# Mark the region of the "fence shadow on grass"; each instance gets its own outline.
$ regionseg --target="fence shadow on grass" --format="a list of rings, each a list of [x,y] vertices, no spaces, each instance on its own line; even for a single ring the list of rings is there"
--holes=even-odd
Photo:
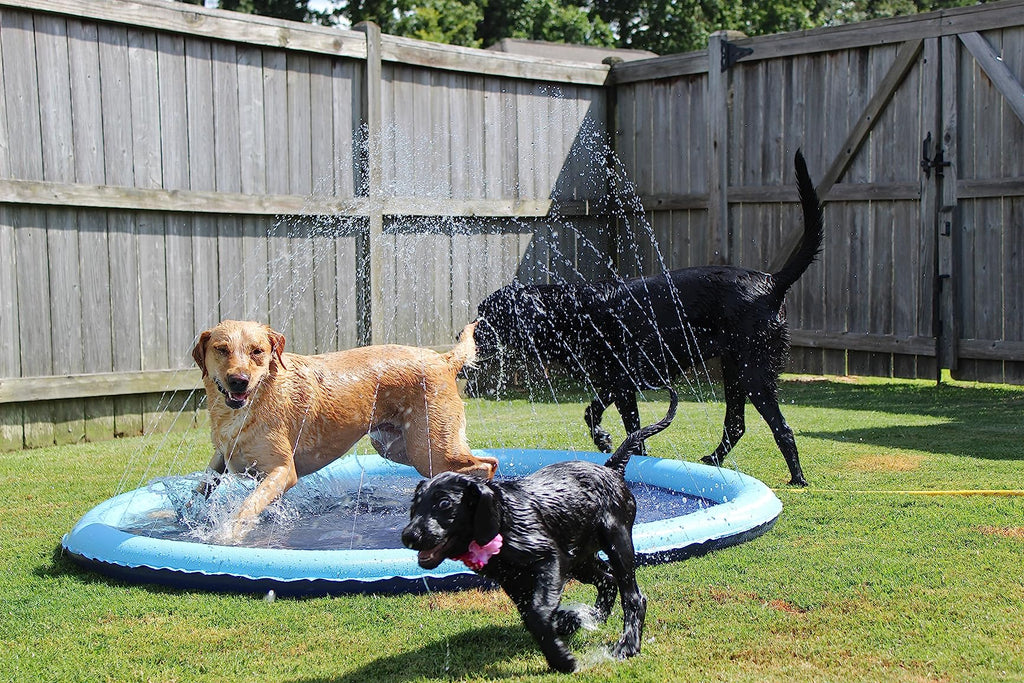
[[[403,681],[439,678],[458,680],[466,678],[497,680],[522,677],[523,671],[506,671],[504,665],[507,660],[532,650],[539,652],[529,635],[522,626],[488,626],[469,630],[447,637],[442,637],[415,650],[382,656],[354,670],[337,677],[294,678],[291,683],[364,683],[368,681]],[[542,673],[548,669],[541,658],[540,669],[531,673]]]
[[[936,418],[931,424],[894,424],[884,426],[840,429],[832,431],[800,429],[799,435],[844,442],[863,442],[883,447],[918,450],[931,453],[957,455],[994,460],[1024,460],[1020,445],[1024,427],[1024,391],[998,386],[985,386],[913,383],[904,382],[860,384],[838,380],[786,381],[779,391],[784,403],[813,408],[887,413],[891,415],[909,415]]]
[[[784,378],[779,391],[783,411],[800,436],[845,442],[861,442],[887,448],[911,449],[938,454],[949,454],[995,460],[1024,460],[1024,450],[1020,446],[1024,429],[1024,390],[1000,385],[977,385],[894,380],[889,382],[840,378]],[[504,385],[501,398],[527,399],[537,403],[585,403],[594,398],[589,387],[577,379],[561,374],[546,379],[523,371],[518,380]],[[826,410],[871,411],[892,415],[923,416],[935,419],[928,424],[910,424],[921,420],[907,420],[907,424],[822,430],[791,415],[788,405]],[[707,377],[690,377],[676,382],[683,403],[710,400],[716,405],[715,410],[724,410],[723,391],[713,367]],[[746,417],[748,427],[760,420],[748,401]],[[485,384],[471,386],[477,396],[492,399]],[[662,400],[660,392],[647,392],[647,397]],[[721,428],[714,417],[712,431]]]

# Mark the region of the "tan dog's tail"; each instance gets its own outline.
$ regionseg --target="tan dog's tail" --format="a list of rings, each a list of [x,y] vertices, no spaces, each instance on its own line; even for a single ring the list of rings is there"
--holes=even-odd
[[[443,358],[452,366],[453,370],[457,373],[465,366],[473,367],[476,357],[476,347],[473,333],[477,323],[475,322],[466,325],[460,334],[459,340],[455,347],[449,352],[442,354]]]

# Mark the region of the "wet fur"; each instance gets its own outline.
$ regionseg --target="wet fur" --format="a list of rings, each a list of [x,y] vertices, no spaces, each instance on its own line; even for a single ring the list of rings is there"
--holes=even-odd
[[[583,415],[594,442],[604,453],[611,450],[610,434],[600,426],[604,410],[614,403],[628,433],[640,429],[636,392],[665,386],[693,365],[718,356],[721,360],[726,407],[723,435],[719,447],[702,460],[718,466],[745,432],[745,403],[748,398],[771,429],[789,469],[792,485],[806,485],[793,433],[779,409],[776,385],[790,346],[783,296],[820,253],[823,239],[823,211],[800,151],[794,158],[804,226],[801,246],[779,272],[772,274],[727,266],[705,266],[681,269],[649,277],[591,283],[524,286],[517,281],[494,292],[479,305],[475,336],[479,357],[486,359],[510,351],[529,363],[555,364],[586,377],[598,394]]]
[[[363,435],[370,434],[373,446],[383,457],[414,466],[424,477],[447,471],[457,471],[484,478],[492,478],[497,466],[496,459],[473,456],[466,441],[464,406],[455,382],[456,373],[475,356],[471,324],[464,329],[458,345],[448,353],[397,345],[371,346],[322,355],[306,356],[284,352],[285,337],[260,322],[228,320],[201,334],[192,354],[202,372],[210,418],[214,454],[208,467],[215,473],[251,473],[261,481],[236,512],[225,534],[233,541],[246,533],[264,508],[296,483],[298,477],[314,472],[346,453]],[[207,485],[200,491],[207,496],[211,487]]]
[[[575,671],[576,661],[562,639],[579,629],[583,621],[580,611],[560,608],[561,596],[566,582],[572,578],[596,586],[598,594],[590,615],[603,622],[609,615],[618,593],[622,599],[624,631],[611,653],[619,659],[639,654],[647,602],[637,586],[632,531],[637,504],[623,476],[629,458],[640,450],[643,440],[665,429],[674,417],[678,398],[671,389],[671,405],[664,420],[630,434],[604,466],[584,461],[569,461],[549,465],[522,479],[507,481],[480,481],[455,473],[441,474],[417,486],[402,540],[406,546],[419,551],[420,565],[431,569],[445,559],[462,555],[473,540],[482,546],[500,533],[504,539],[501,550],[478,573],[497,581],[516,605],[526,627],[539,644],[551,668],[564,672]],[[608,556],[608,562],[597,556],[600,549]]]

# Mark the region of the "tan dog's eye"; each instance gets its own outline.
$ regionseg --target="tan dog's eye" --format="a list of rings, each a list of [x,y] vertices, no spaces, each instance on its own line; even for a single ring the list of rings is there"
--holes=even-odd
[[[224,347],[218,347],[215,349],[218,354],[224,357],[228,356],[230,353],[229,349],[228,349]]]
[[[252,350],[251,355],[254,359],[258,359],[262,358],[265,352],[260,348],[256,348]]]

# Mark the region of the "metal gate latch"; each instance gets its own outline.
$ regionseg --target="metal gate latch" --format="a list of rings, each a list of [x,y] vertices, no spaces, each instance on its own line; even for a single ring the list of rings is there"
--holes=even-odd
[[[944,160],[944,152],[941,146],[937,145],[935,150],[934,157],[931,156],[933,144],[931,131],[922,142],[922,158],[920,162],[921,167],[927,178],[931,178],[931,172],[934,168],[937,178],[943,177],[943,169],[951,165],[951,162]]]

